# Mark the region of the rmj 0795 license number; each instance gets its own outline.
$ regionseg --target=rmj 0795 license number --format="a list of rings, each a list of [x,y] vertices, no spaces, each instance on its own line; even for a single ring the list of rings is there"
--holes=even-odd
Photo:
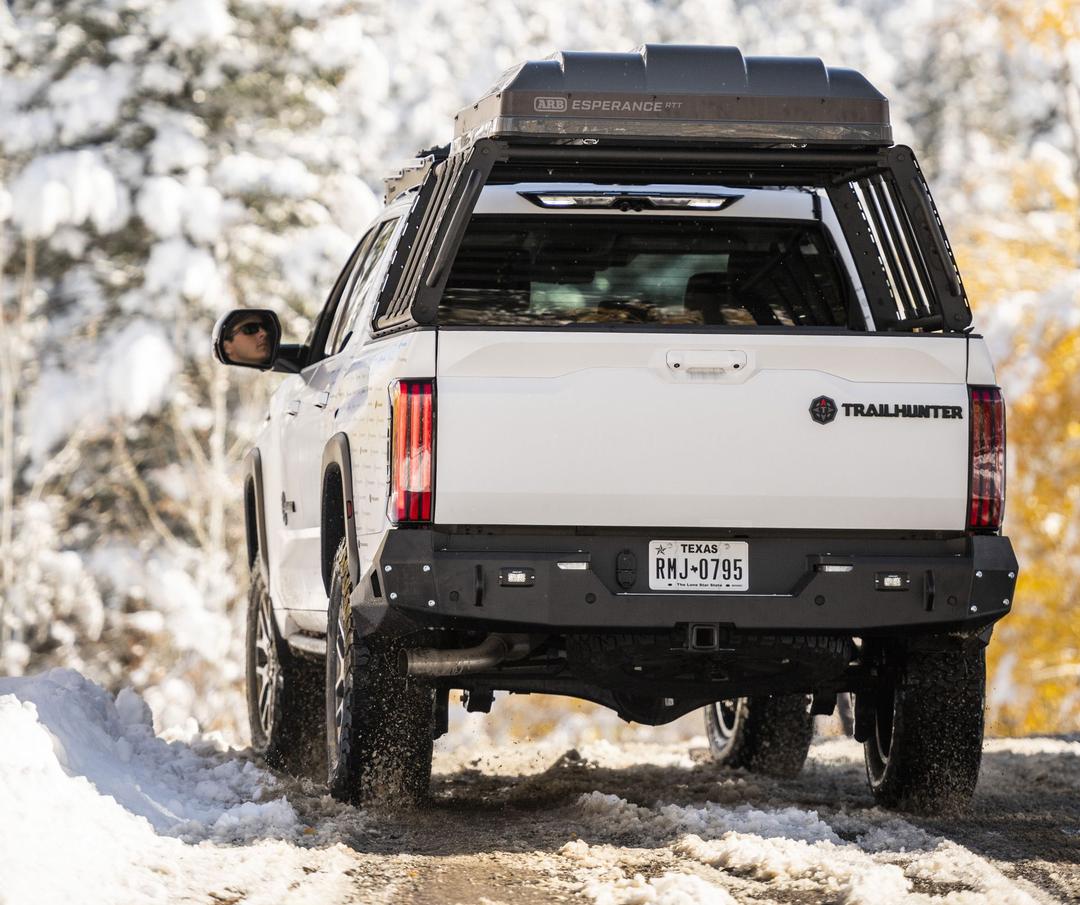
[[[748,542],[691,541],[683,540],[653,540],[649,546],[649,587],[653,590],[713,591],[720,590],[749,590]]]

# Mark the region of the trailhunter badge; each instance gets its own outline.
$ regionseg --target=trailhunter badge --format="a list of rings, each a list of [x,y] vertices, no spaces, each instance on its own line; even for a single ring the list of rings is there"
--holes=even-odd
[[[813,420],[820,424],[827,424],[835,419],[837,412],[837,406],[833,399],[826,396],[820,396],[811,401],[809,410]]]

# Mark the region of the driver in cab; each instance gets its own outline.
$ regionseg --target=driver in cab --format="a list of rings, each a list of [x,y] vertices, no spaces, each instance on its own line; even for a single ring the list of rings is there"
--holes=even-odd
[[[262,316],[258,314],[241,316],[235,323],[230,325],[223,342],[224,352],[230,361],[241,364],[256,365],[266,364],[269,360],[271,348],[270,336]]]

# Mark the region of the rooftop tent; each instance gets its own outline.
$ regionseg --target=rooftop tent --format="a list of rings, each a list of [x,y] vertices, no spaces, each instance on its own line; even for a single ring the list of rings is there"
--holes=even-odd
[[[455,150],[487,137],[548,142],[561,139],[650,140],[766,145],[785,144],[860,147],[889,146],[892,142],[887,99],[855,70],[827,66],[818,58],[746,57],[735,47],[675,45],[643,45],[628,53],[557,52],[545,60],[525,62],[509,69],[477,103],[460,111],[455,118]]]

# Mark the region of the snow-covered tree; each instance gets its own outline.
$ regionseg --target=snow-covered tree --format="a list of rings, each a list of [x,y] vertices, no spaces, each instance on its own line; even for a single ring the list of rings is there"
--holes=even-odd
[[[158,691],[210,724],[234,722],[236,705],[221,708],[220,691],[236,684],[242,664],[232,611],[243,580],[233,478],[239,449],[251,434],[269,383],[211,365],[207,339],[215,316],[235,303],[274,307],[293,333],[301,334],[361,226],[377,210],[377,198],[360,174],[371,145],[359,140],[358,121],[344,118],[346,49],[365,46],[359,16],[338,12],[314,23],[289,5],[119,1],[27,5],[3,23],[0,97],[4,231],[2,426],[3,655],[7,669],[55,659]],[[366,107],[380,102],[379,61],[349,68],[354,81],[371,72]]]

